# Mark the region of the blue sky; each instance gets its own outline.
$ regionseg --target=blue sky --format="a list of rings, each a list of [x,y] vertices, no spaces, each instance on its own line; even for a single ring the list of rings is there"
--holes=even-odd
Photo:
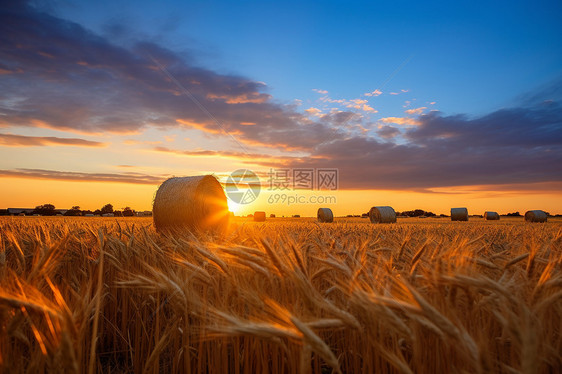
[[[54,2],[50,8],[63,18],[70,19],[124,44],[140,39],[150,39],[184,53],[196,63],[225,74],[239,74],[268,84],[270,94],[282,102],[298,99],[313,104],[317,97],[311,90],[315,88],[327,90],[333,98],[355,98],[378,88],[390,78],[382,92],[410,91],[400,98],[379,97],[370,101],[383,116],[393,115],[407,99],[421,107],[436,101],[439,110],[447,114],[465,113],[471,115],[480,115],[496,109],[512,105],[519,96],[537,89],[562,75],[562,4],[558,1],[534,2],[530,1],[488,2],[360,2],[330,1],[306,2],[246,1],[234,2],[204,1],[150,2],[102,1],[98,2]],[[406,65],[391,78],[392,73],[406,61]]]

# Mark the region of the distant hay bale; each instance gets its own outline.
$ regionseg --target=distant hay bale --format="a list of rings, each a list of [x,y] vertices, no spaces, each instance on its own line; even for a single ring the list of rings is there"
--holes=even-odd
[[[270,214],[270,218],[274,218],[277,216],[274,214]]]
[[[484,218],[487,220],[499,220],[500,218],[499,214],[496,212],[490,211],[486,211],[484,214]]]
[[[158,189],[155,196],[153,206],[153,219],[155,227],[158,232],[173,231],[188,231],[192,232],[209,231],[216,231],[221,232],[225,230],[228,224],[229,214],[226,198],[222,187],[215,177],[210,175],[202,176],[180,177],[171,178],[163,182]]]
[[[468,212],[467,208],[462,207],[464,208],[451,208],[451,221],[468,221]]]
[[[371,223],[396,223],[396,214],[393,208],[389,206],[376,206],[371,208],[369,212],[369,216]]]
[[[532,222],[546,222],[547,220],[547,213],[541,210],[530,210],[525,213],[525,221]]]
[[[333,222],[333,218],[334,219],[332,210],[329,208],[319,208],[317,214],[318,221],[321,222],[329,223]]]
[[[257,211],[254,213],[253,220],[256,222],[264,222],[266,219],[266,213],[262,211]]]

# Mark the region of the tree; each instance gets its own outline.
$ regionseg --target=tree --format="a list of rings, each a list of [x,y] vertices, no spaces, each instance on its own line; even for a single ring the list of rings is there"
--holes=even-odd
[[[124,217],[130,217],[134,216],[134,211],[129,207],[125,207],[122,212]]]
[[[64,215],[67,216],[78,216],[82,215],[82,213],[79,206],[73,206],[71,209],[66,211]]]
[[[409,211],[397,212],[397,216],[417,217],[424,216],[428,217],[435,216],[435,214],[434,213],[429,211],[425,211],[421,209],[417,209]]]
[[[53,216],[56,214],[55,207],[53,204],[44,204],[42,205],[36,206],[36,207],[32,213],[33,214],[38,214],[44,216]]]
[[[104,214],[113,213],[113,205],[111,204],[107,204],[101,208],[101,214]]]

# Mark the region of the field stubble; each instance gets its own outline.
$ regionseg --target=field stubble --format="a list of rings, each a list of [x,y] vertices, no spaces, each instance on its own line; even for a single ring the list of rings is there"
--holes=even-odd
[[[305,373],[382,373],[386,372],[417,373],[457,372],[476,373],[555,373],[562,365],[562,224],[556,221],[543,224],[525,224],[520,220],[453,222],[443,220],[399,219],[396,225],[372,225],[361,219],[337,220],[332,224],[318,224],[309,220],[275,219],[259,224],[238,219],[227,237],[162,236],[155,233],[149,219],[16,218],[0,218],[0,372],[64,372]]]

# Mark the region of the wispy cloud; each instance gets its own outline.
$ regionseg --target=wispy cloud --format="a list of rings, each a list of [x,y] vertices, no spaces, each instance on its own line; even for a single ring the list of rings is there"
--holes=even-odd
[[[378,113],[378,111],[368,104],[368,100],[362,99],[334,99],[327,96],[323,96],[325,97],[319,98],[320,102],[327,103],[338,104],[342,108],[346,108],[358,110],[367,113]]]
[[[407,114],[414,115],[419,115],[423,113],[427,108],[428,107],[421,107],[412,109],[405,110],[406,115]]]
[[[24,147],[37,146],[67,146],[90,147],[106,147],[108,143],[105,143],[77,138],[44,137],[29,136],[9,134],[0,134],[0,146]]]
[[[345,102],[344,101],[345,107],[360,110],[367,112],[373,113],[377,113],[378,111],[373,108],[369,105],[367,100],[361,99],[353,99]]]
[[[148,175],[139,173],[97,173],[75,172],[51,170],[18,168],[19,169],[5,170],[0,169],[0,177],[10,177],[32,179],[55,180],[81,182],[100,182],[123,183],[140,184],[157,185],[164,181],[168,176],[163,175],[159,176]]]
[[[323,111],[317,108],[312,107],[307,109],[304,111],[312,116],[320,116],[320,115],[322,112]]]
[[[374,91],[370,92],[364,94],[364,96],[375,97],[380,95],[384,92],[380,91],[382,90],[376,89]]]
[[[272,166],[279,167],[289,163],[309,159],[309,157],[285,156],[278,156],[261,153],[249,153],[233,151],[200,150],[181,150],[164,147],[155,147],[151,150],[158,152],[167,153],[181,156],[198,157],[214,157],[229,158],[242,161],[244,163],[265,166]]]
[[[317,89],[312,89],[312,91],[313,91],[320,94],[328,94],[328,91],[327,90]]]
[[[389,123],[401,125],[418,125],[421,123],[417,120],[412,118],[404,117],[384,117],[386,118],[381,118],[380,121],[384,123]]]

